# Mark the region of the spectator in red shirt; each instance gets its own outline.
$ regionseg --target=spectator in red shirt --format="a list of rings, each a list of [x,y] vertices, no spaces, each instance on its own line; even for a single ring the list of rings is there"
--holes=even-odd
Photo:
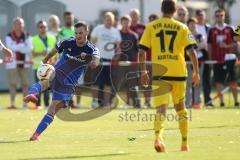
[[[120,18],[122,28],[120,31],[122,41],[120,45],[121,49],[121,61],[133,61],[131,62],[137,61],[138,57],[138,37],[136,33],[130,30],[131,21],[131,17],[127,15]],[[134,108],[139,108],[141,107],[137,92],[138,80],[138,74],[139,66],[134,64],[135,65],[127,66],[119,66],[119,74],[121,71],[121,78],[118,79],[125,78],[125,84],[127,91],[126,101],[125,108],[126,106],[127,108],[130,103],[130,99],[132,99],[133,104]]]
[[[138,36],[138,40],[140,40],[143,33],[146,27],[143,23],[140,22],[140,17],[141,15],[139,9],[135,9],[137,8],[130,10],[130,16],[132,20],[132,25],[131,23],[130,29],[136,33],[137,33]],[[147,108],[151,107],[150,100],[151,92],[147,91],[145,91],[144,94],[145,99],[145,103],[144,108]],[[151,55],[150,57],[148,53],[148,59],[146,60],[150,60],[151,59]]]
[[[228,82],[231,90],[232,91],[235,104],[235,106],[239,106],[239,104],[237,100],[237,85],[236,64],[237,57],[234,53],[234,49],[237,45],[237,43],[233,40],[234,36],[234,31],[231,26],[227,25],[229,24],[224,23],[225,19],[225,11],[221,9],[219,9],[215,11],[216,25],[210,29],[208,37],[209,51],[209,55],[210,59],[218,61],[220,63],[214,65],[214,80],[215,78],[217,92],[220,94],[223,89],[225,80]],[[220,97],[221,102],[220,106],[224,108],[224,105],[223,96]]]
[[[130,27],[131,30],[138,34],[138,39],[140,40],[143,33],[146,27],[145,25],[140,22],[140,15],[141,17],[139,9],[132,9],[130,12],[131,20],[132,18],[132,23]]]
[[[8,83],[9,83],[10,97],[10,101],[11,105],[10,105],[9,109],[16,109],[15,102],[17,88],[17,84],[20,79],[21,83],[21,87],[23,95],[23,97],[27,95],[28,91],[28,87],[30,83],[30,81],[31,65],[26,63],[27,62],[31,61],[33,45],[32,44],[31,37],[25,31],[25,24],[24,20],[20,17],[16,17],[13,21],[13,27],[10,33],[7,34],[6,39],[6,47],[12,50],[13,52],[13,56],[12,60],[8,63],[6,64]],[[27,108],[28,107],[26,103],[23,103],[23,108]]]

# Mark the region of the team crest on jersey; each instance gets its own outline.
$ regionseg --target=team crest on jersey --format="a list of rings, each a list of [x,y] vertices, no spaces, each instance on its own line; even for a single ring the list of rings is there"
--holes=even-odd
[[[68,54],[65,55],[70,59],[80,62],[86,62],[86,59],[81,58],[81,55],[79,58],[77,57],[72,56]]]
[[[195,40],[195,37],[191,34],[188,35],[189,40]]]
[[[237,27],[235,31],[236,32],[238,32],[240,29],[240,25],[238,26]]]
[[[82,52],[80,55],[81,59],[85,59],[85,58],[87,54],[88,53]]]
[[[240,23],[237,27],[237,30],[240,30]]]
[[[240,24],[239,24],[236,29],[235,32],[236,34],[240,35]]]

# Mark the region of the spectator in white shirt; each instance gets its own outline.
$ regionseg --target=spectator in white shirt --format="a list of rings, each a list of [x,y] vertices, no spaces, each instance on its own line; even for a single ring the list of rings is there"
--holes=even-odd
[[[31,54],[33,47],[32,42],[30,37],[24,30],[24,21],[22,18],[18,17],[14,19],[13,24],[13,29],[6,37],[6,46],[13,51],[13,56],[12,61],[6,64],[9,85],[10,87],[10,92],[11,106],[8,108],[13,109],[17,107],[15,107],[15,103],[16,89],[18,80],[22,81],[21,82],[21,86],[23,95],[23,97],[27,95],[31,70],[31,64],[28,63],[31,61]],[[26,104],[23,104],[23,107],[27,107]]]
[[[49,27],[48,34],[55,36],[57,39],[58,34],[60,30],[60,22],[59,17],[55,15],[51,15],[48,20],[49,24]]]
[[[210,64],[204,64],[203,68],[202,81],[203,92],[204,98],[204,102],[206,105],[207,106],[213,106],[213,104],[208,102],[211,102],[211,96],[210,98],[211,90],[211,69],[209,65]],[[207,43],[207,39],[210,27],[210,25],[206,23],[206,14],[204,10],[199,9],[195,11],[197,21],[196,28],[198,34],[201,34],[204,42]],[[208,52],[208,48],[204,48],[205,52],[203,52],[203,59],[204,61],[209,60]]]
[[[101,53],[101,60],[104,62],[109,62],[116,57],[115,55],[118,50],[119,52],[119,45],[121,41],[121,36],[119,30],[113,27],[115,19],[114,13],[110,12],[106,12],[104,15],[104,24],[96,26],[93,30],[91,35],[91,39],[92,43],[96,44],[96,45],[99,49]],[[111,84],[111,76],[112,78],[110,71],[110,66],[103,66],[101,71],[98,77],[97,78],[96,83],[98,86],[100,90],[108,91],[109,92],[110,90],[110,93],[114,94],[112,88],[110,88]],[[104,101],[100,102],[101,107],[102,106],[111,104],[111,97],[109,97],[105,94],[103,98],[100,93],[99,95],[101,98],[98,99],[98,100],[102,99]],[[92,107],[97,107],[97,98],[96,94],[93,94],[93,100]],[[105,89],[103,87],[107,86]]]

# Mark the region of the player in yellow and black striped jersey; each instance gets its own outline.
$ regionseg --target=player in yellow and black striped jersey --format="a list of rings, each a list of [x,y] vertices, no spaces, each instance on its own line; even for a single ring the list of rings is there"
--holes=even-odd
[[[4,52],[3,53],[6,58],[11,58],[13,54],[11,50],[5,47],[3,43],[2,43],[0,39],[0,52]]]
[[[141,39],[139,46],[139,57],[141,72],[141,83],[146,86],[149,79],[147,73],[145,64],[146,58],[146,51],[151,48],[152,54],[152,61],[153,86],[158,86],[160,89],[165,87],[166,84],[171,86],[168,93],[154,97],[153,98],[153,103],[157,110],[154,127],[156,138],[154,146],[157,152],[165,152],[165,146],[163,142],[163,129],[164,131],[163,123],[165,118],[167,106],[169,105],[169,98],[171,94],[173,101],[175,109],[179,117],[179,126],[182,137],[182,142],[181,151],[189,151],[188,140],[188,123],[187,112],[185,108],[185,102],[184,104],[186,85],[186,79],[187,73],[186,64],[184,56],[184,51],[187,51],[192,62],[194,71],[193,76],[193,82],[195,86],[199,85],[200,81],[199,76],[198,63],[195,49],[196,47],[196,42],[193,36],[188,29],[187,26],[177,21],[172,18],[176,10],[176,3],[172,0],[164,0],[162,3],[162,9],[163,17],[149,24],[146,28]],[[162,75],[160,75],[161,71],[159,66],[153,64],[158,64],[162,66],[168,70]]]

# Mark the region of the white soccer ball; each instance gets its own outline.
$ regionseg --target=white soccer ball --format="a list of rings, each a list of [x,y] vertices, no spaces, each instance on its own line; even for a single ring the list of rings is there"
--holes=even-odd
[[[50,80],[49,81],[53,79],[55,75],[55,69],[52,65],[48,64],[44,64],[37,69],[37,76],[40,81],[46,80]]]

